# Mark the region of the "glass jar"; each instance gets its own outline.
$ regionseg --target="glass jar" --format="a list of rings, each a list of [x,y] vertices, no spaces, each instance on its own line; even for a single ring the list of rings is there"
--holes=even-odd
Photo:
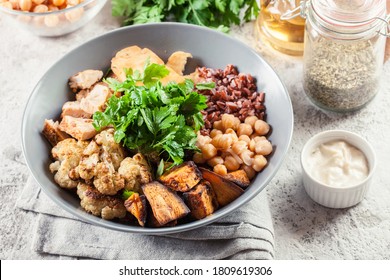
[[[301,17],[289,17],[283,18],[283,15],[292,11],[300,7],[300,0],[260,0],[261,8],[256,25],[259,36],[262,41],[268,43],[277,50],[290,55],[302,55],[303,51],[304,31],[305,19]]]
[[[371,101],[379,90],[381,73],[384,56],[385,41],[389,18],[386,19],[386,0],[312,0],[306,2],[306,22],[304,46],[304,74],[303,83],[305,93],[314,104],[323,109],[339,112],[353,111],[361,108]]]

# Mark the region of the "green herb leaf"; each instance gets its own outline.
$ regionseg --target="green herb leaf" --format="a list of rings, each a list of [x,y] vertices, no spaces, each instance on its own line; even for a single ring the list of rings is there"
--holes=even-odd
[[[214,82],[210,82],[208,83],[201,83],[196,85],[196,88],[200,90],[210,90],[215,88],[215,84]]]
[[[258,15],[259,7],[257,0],[166,0],[159,1],[153,0],[112,0],[112,15],[122,19],[123,24],[127,25],[132,24],[138,24],[150,22],[155,22],[176,20],[176,21],[195,24],[203,26],[207,26],[225,32],[227,32],[232,24],[239,24],[245,21],[250,21]],[[243,17],[241,12],[243,10]]]
[[[199,150],[196,146],[196,133],[203,125],[203,118],[201,112],[206,106],[206,97],[196,92],[193,81],[187,80],[183,83],[179,84],[172,82],[164,86],[160,83],[160,79],[166,76],[169,72],[164,65],[146,63],[143,73],[128,69],[126,79],[122,83],[112,79],[105,80],[116,93],[120,93],[120,97],[113,95],[108,99],[106,111],[102,112],[96,112],[93,116],[93,124],[96,130],[100,130],[108,126],[113,126],[115,130],[114,138],[117,143],[121,142],[127,148],[141,152],[148,157],[153,158],[157,155],[167,161],[173,161],[173,165],[182,164],[186,150]],[[197,88],[209,89],[214,87],[213,83],[198,84]],[[144,85],[137,85],[139,81]]]
[[[144,73],[143,82],[145,86],[149,87],[156,84],[161,78],[163,78],[169,74],[169,70],[163,65],[153,63],[149,65],[145,68]]]
[[[126,200],[134,194],[135,192],[127,190],[123,190],[122,195],[123,196],[121,196],[123,200]]]
[[[156,176],[159,177],[164,173],[164,161],[162,158],[159,164],[156,172]]]

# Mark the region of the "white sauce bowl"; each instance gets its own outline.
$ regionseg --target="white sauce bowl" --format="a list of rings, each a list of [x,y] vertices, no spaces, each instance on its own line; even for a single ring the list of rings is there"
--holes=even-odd
[[[369,189],[376,166],[376,157],[373,147],[362,137],[352,132],[340,130],[329,130],[317,134],[307,141],[301,153],[301,163],[303,174],[302,173],[304,187],[308,195],[316,202],[324,206],[331,208],[345,208],[353,206],[362,201]],[[338,187],[325,184],[314,178],[310,172],[310,164],[308,160],[312,151],[317,147],[332,140],[342,140],[359,149],[366,157],[369,170],[368,176],[364,180],[357,184],[349,186]]]

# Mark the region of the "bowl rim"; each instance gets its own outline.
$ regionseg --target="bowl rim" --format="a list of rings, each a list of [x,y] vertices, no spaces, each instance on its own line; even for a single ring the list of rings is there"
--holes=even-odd
[[[84,0],[84,1],[76,5],[71,7],[67,7],[67,8],[54,11],[43,12],[38,13],[34,12],[9,9],[5,7],[1,6],[0,7],[0,11],[2,11],[8,14],[10,14],[20,16],[38,17],[43,16],[60,14],[74,10],[86,6],[91,3],[93,2],[102,1],[107,2],[107,0]]]
[[[291,144],[294,128],[294,118],[292,102],[288,91],[284,83],[280,78],[276,71],[271,67],[269,63],[252,48],[243,42],[219,31],[209,28],[192,24],[172,22],[164,22],[160,23],[150,23],[121,27],[97,36],[82,43],[76,46],[54,62],[37,83],[30,94],[23,113],[21,129],[22,143],[22,149],[28,168],[34,179],[46,195],[50,197],[55,203],[71,214],[83,221],[94,225],[107,228],[113,230],[141,234],[160,235],[184,232],[208,225],[233,212],[251,200],[261,192],[275,176],[286,157]],[[267,178],[249,195],[242,195],[239,203],[233,204],[232,203],[218,210],[217,212],[202,219],[171,227],[151,228],[122,224],[96,217],[84,211],[81,214],[80,210],[63,203],[58,196],[53,196],[38,180],[39,176],[29,167],[33,164],[27,156],[26,141],[26,137],[24,133],[26,126],[26,119],[29,111],[33,110],[31,101],[35,96],[42,81],[55,66],[57,62],[64,59],[68,56],[75,52],[83,45],[92,43],[97,40],[115,33],[120,33],[129,30],[148,27],[157,28],[164,28],[164,26],[176,26],[180,28],[190,28],[205,32],[209,32],[216,36],[225,36],[225,39],[233,42],[252,54],[257,57],[258,60],[262,62],[267,69],[273,72],[279,81],[282,88],[283,88],[290,114],[290,123],[288,124],[291,129],[287,136],[287,145],[280,152],[280,160],[273,167],[273,169]]]
[[[361,188],[369,182],[373,176],[375,172],[377,164],[376,154],[374,149],[372,145],[364,138],[360,135],[354,132],[346,130],[338,129],[333,130],[328,130],[320,132],[312,136],[305,144],[301,152],[300,159],[302,170],[307,177],[315,183],[322,188],[335,191],[349,191]],[[360,150],[364,155],[366,159],[369,164],[369,173],[367,177],[362,181],[358,183],[352,185],[339,187],[340,186],[332,186],[324,183],[313,177],[311,173],[308,169],[307,162],[305,156],[308,152],[308,150],[333,140],[343,140],[349,144]],[[369,158],[368,153],[364,151],[356,145],[350,143],[346,137],[353,137],[361,142],[361,146],[365,146],[371,155],[372,163],[369,162]],[[328,137],[325,140],[324,137]]]

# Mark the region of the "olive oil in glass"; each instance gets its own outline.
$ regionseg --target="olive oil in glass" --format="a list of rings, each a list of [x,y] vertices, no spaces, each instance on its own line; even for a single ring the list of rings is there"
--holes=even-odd
[[[305,25],[305,19],[299,16],[299,11],[295,12],[296,16],[293,18],[286,20],[282,20],[281,16],[291,11],[300,5],[301,0],[276,0],[272,1],[268,0],[261,0],[261,10],[256,22],[259,35],[261,40],[268,43],[277,50],[286,54],[299,56],[303,54],[304,29]]]

